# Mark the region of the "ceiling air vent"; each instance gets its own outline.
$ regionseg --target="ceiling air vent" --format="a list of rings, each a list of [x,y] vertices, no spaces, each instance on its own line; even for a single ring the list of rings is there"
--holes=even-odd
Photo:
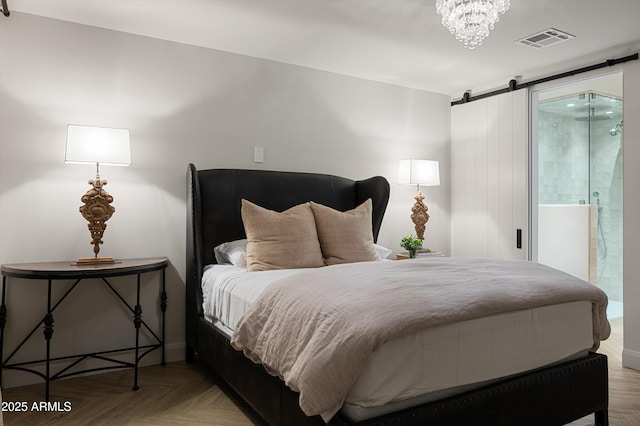
[[[575,36],[553,28],[551,28],[546,30],[533,34],[516,41],[518,43],[537,48],[544,48],[575,38]]]

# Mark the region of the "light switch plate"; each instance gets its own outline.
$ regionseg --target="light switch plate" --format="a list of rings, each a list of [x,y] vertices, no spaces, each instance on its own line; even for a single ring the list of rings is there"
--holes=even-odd
[[[254,162],[256,163],[260,163],[264,162],[264,147],[260,146],[254,146]]]

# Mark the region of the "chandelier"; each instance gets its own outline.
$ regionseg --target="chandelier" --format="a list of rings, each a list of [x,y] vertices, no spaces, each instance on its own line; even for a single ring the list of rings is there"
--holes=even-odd
[[[436,10],[438,14],[442,15],[442,23],[457,39],[463,43],[466,48],[473,49],[482,44],[482,41],[487,37],[497,21],[499,21],[499,14],[503,14],[510,8],[510,0],[436,0]]]

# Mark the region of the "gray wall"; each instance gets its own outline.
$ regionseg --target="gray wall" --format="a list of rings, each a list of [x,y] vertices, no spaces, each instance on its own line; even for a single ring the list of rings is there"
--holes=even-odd
[[[399,252],[399,238],[414,231],[409,217],[415,188],[396,185],[397,162],[405,157],[441,160],[441,187],[423,188],[431,216],[427,231],[428,247],[449,253],[450,213],[450,116],[449,97],[254,58],[89,27],[15,12],[0,24],[0,40],[4,41],[0,56],[0,263],[65,260],[92,255],[86,223],[78,212],[81,195],[88,189],[87,180],[94,177],[94,166],[63,164],[67,123],[131,129],[132,165],[127,168],[101,166],[101,176],[109,181],[106,189],[115,197],[116,214],[109,220],[101,254],[120,257],[168,256],[172,264],[169,271],[168,352],[170,359],[180,359],[183,355],[185,226],[185,176],[187,163],[194,162],[198,168],[233,167],[330,173],[358,179],[383,174],[391,183],[391,197],[378,242]],[[54,354],[131,343],[131,317],[105,298],[113,297],[96,283],[88,282],[55,315]],[[36,325],[45,297],[43,283],[12,280],[9,295],[8,335],[4,351],[15,345],[17,334]],[[43,356],[44,342],[39,331],[23,357]],[[33,380],[35,376],[5,374],[5,386]],[[154,276],[147,277],[145,299],[147,305],[155,300]],[[253,146],[265,147],[265,163],[253,163]],[[130,292],[132,282],[123,278],[116,284]],[[147,309],[145,318],[156,323],[156,309]]]

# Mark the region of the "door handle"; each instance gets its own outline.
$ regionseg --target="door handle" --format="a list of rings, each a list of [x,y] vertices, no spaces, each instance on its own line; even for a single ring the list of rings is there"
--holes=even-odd
[[[522,249],[522,229],[517,229],[517,233],[516,238],[517,239],[516,244],[517,249]]]

